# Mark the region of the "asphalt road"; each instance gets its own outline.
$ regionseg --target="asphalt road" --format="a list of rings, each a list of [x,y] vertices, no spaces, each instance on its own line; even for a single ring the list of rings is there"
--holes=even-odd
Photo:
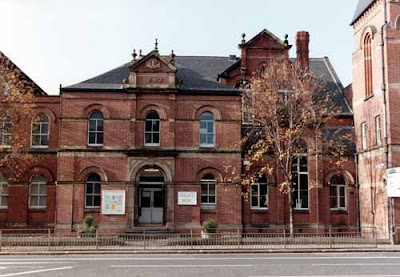
[[[271,254],[223,255],[167,255],[163,256],[145,255],[113,255],[57,256],[0,256],[0,277],[12,276],[75,277],[97,277],[112,276],[123,277],[127,276],[132,277],[141,276],[146,277],[171,276],[175,277],[186,276],[192,277],[203,276],[233,277],[238,276],[252,277],[271,276],[280,276],[349,277],[400,277],[400,254],[301,254],[286,255]]]

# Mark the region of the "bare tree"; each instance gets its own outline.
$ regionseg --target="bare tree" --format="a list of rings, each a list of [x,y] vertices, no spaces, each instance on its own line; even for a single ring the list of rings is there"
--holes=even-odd
[[[17,67],[4,55],[0,51],[0,167],[6,167],[17,176],[22,173],[26,164],[32,161],[33,157],[28,150],[30,138],[30,124],[35,106],[35,93],[39,88]]]
[[[299,180],[299,171],[294,168],[300,168],[307,159],[307,146],[303,140],[306,136],[312,138],[321,150],[335,156],[344,154],[346,147],[345,143],[339,143],[337,138],[343,138],[333,131],[325,131],[326,126],[335,121],[340,111],[334,100],[335,92],[327,91],[325,83],[308,72],[294,65],[289,60],[271,60],[262,72],[256,73],[252,81],[251,92],[251,100],[243,108],[252,123],[243,139],[244,159],[248,161],[242,176],[242,185],[249,185],[254,182],[263,174],[267,173],[271,174],[275,170],[282,177],[278,189],[287,196],[290,207],[289,222],[290,233],[293,234],[293,210],[292,205],[301,205],[301,197],[293,201],[292,194],[299,186],[295,187]],[[308,179],[307,181],[307,196],[308,194]]]

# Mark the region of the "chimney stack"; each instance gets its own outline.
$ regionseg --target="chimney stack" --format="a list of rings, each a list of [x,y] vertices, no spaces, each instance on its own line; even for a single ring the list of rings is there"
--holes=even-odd
[[[297,32],[296,37],[297,64],[302,68],[307,71],[308,71],[309,67],[309,33],[305,31],[304,31]]]

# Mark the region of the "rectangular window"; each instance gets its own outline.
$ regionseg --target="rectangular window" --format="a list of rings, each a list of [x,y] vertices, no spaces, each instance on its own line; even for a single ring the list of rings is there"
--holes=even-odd
[[[376,136],[376,144],[377,146],[381,146],[382,144],[382,136],[381,121],[380,116],[376,116],[375,119]]]
[[[346,186],[344,185],[338,185],[332,184],[330,187],[330,205],[332,210],[345,210],[347,205],[346,190]]]
[[[266,183],[254,183],[252,184],[251,185],[251,208],[254,209],[268,209],[268,184]]]
[[[47,191],[46,183],[42,182],[32,182],[30,186],[30,199],[29,204],[30,208],[44,208],[46,207],[47,197]]]
[[[88,208],[99,208],[101,203],[101,186],[99,182],[94,182],[88,181],[86,185],[86,192],[85,207]]]
[[[0,145],[3,146],[7,146],[11,145],[11,126],[12,128],[11,121],[8,119],[6,118],[0,121]]]
[[[362,150],[366,150],[367,148],[367,127],[366,122],[365,122],[361,124],[361,129],[362,145]]]
[[[201,187],[201,204],[204,205],[210,205],[215,206],[216,204],[216,184],[215,180],[202,180]]]
[[[293,192],[292,195],[292,207],[297,210],[307,210],[309,207],[309,195],[308,172],[308,165],[307,156],[293,156],[292,167]]]
[[[3,209],[8,207],[8,195],[9,197],[8,190],[8,183],[6,182],[1,182],[0,185],[0,208],[4,208]]]

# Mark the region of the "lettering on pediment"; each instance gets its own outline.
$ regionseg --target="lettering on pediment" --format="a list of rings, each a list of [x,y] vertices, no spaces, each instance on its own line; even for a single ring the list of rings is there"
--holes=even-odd
[[[161,67],[161,62],[159,60],[155,59],[151,59],[147,61],[145,65],[147,69],[148,68],[153,70]]]

